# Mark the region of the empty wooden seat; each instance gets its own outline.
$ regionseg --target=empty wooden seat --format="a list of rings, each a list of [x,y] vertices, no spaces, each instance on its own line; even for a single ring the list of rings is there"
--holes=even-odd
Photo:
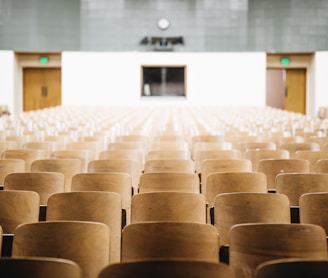
[[[269,261],[261,264],[257,267],[255,274],[255,278],[293,278],[291,277],[304,278],[312,277],[319,278],[324,278],[328,277],[328,259],[310,259],[302,258],[304,259],[296,258],[290,258],[288,259],[281,259]]]
[[[95,278],[103,268],[108,265],[109,257],[109,244],[110,240],[109,233],[109,229],[105,224],[96,222],[74,221],[45,221],[43,222],[22,224],[15,230],[12,254],[13,257],[29,256],[36,257],[54,257],[68,259],[77,263],[81,268],[83,278]]]
[[[150,277],[165,278],[169,277],[171,278],[194,277],[219,278],[234,278],[233,274],[229,266],[219,263],[178,260],[150,260],[152,261],[136,262],[132,262],[110,265],[101,271],[99,278],[139,278]]]
[[[4,183],[4,179],[8,174],[18,172],[25,172],[25,161],[21,159],[0,159],[0,185],[3,185]]]
[[[48,200],[47,211],[47,221],[58,220],[66,220],[87,221],[100,222],[105,224],[109,227],[110,233],[110,244],[108,247],[110,251],[109,263],[120,262],[121,235],[122,219],[122,204],[120,195],[118,193],[99,191],[83,191],[79,192],[69,192],[53,194]]]
[[[56,193],[64,192],[65,188],[65,179],[63,174],[58,172],[24,172],[22,173],[13,173],[9,174],[5,177],[4,184],[4,190],[23,190],[34,191],[39,194],[40,200],[40,205],[46,205],[50,195]]]
[[[85,165],[86,167],[87,163],[91,160],[97,159],[98,156],[101,151],[102,151],[103,147],[102,143],[101,143],[97,141],[76,141],[74,142],[68,142],[66,145],[65,149],[70,150],[85,150],[89,152],[90,157],[85,161]]]
[[[320,151],[320,146],[318,143],[312,142],[288,142],[290,143],[286,143],[280,144],[279,148],[282,149],[288,150],[290,154],[290,158],[295,158],[295,153],[298,151],[305,151],[303,150],[312,151]]]
[[[81,278],[81,270],[77,263],[76,263],[71,260],[59,258],[41,257],[23,257],[17,258],[5,257],[0,259],[0,269],[1,277],[6,278],[46,278]]]
[[[181,222],[143,222],[128,225],[123,229],[122,236],[122,262],[129,262],[150,260],[159,259],[178,259],[213,262],[218,262],[218,239],[217,232],[214,226],[208,224]]]
[[[50,154],[55,151],[57,147],[55,142],[47,141],[35,141],[31,142],[27,142],[23,144],[22,148],[25,149],[32,149],[44,151],[44,158],[50,158]]]
[[[206,205],[204,196],[198,193],[172,192],[152,192],[150,193],[141,193],[134,196],[131,201],[131,223],[155,221],[163,221],[170,222],[168,221],[189,222],[206,223]]]
[[[299,159],[264,159],[259,161],[258,166],[258,171],[263,173],[266,175],[267,179],[267,183],[268,189],[275,189],[275,180],[277,175],[281,173],[309,173],[310,171],[310,164],[307,160]]]
[[[276,259],[291,258],[302,258],[323,259],[327,259],[327,244],[325,232],[322,227],[316,225],[304,224],[260,224],[238,224],[233,226],[230,231],[229,263],[238,278],[254,277],[255,270],[258,265],[264,262]]]
[[[174,159],[161,159],[159,160],[147,160],[144,165],[144,173],[149,173],[170,172],[192,173],[196,172],[195,171],[194,164],[192,160],[190,159],[186,160]]]
[[[3,159],[20,159],[25,161],[25,171],[27,172],[31,170],[31,164],[36,160],[42,159],[45,158],[45,153],[43,150],[39,150],[33,149],[35,150],[29,149],[14,149],[10,150],[6,150],[2,152],[1,157]]]
[[[94,159],[94,155],[92,151],[84,149],[74,149],[68,150],[70,149],[67,149],[63,150],[58,150],[54,152],[51,153],[51,158],[56,159],[77,159],[81,161],[81,164],[79,172],[86,172],[87,170],[88,163]]]
[[[34,172],[55,172],[62,173],[64,176],[65,191],[67,192],[71,191],[71,180],[74,175],[81,172],[81,161],[78,159],[61,158],[63,159],[43,159],[34,161],[31,165],[31,171]]]
[[[28,191],[5,190],[0,192],[0,225],[4,234],[13,234],[17,226],[24,223],[35,222],[39,222],[39,212],[40,200],[39,196],[36,192]]]
[[[288,198],[284,194],[255,193],[244,192],[240,193],[226,193],[217,195],[215,199],[214,208],[214,225],[217,229],[220,236],[220,244],[224,245],[229,243],[229,234],[230,228],[234,225],[244,223],[283,223],[287,224],[291,222],[289,202]]]
[[[318,225],[324,228],[327,236],[328,236],[328,192],[320,192],[316,193],[311,193],[303,194],[300,198],[299,204],[300,206],[300,222],[302,223],[313,224]]]
[[[241,151],[243,155],[246,150],[254,149],[258,150],[260,149],[275,150],[276,148],[276,146],[274,142],[268,141],[255,142],[251,141],[242,141],[244,142],[239,142],[237,145],[237,149]]]
[[[190,153],[184,150],[151,150],[153,151],[149,151],[146,158],[148,160],[159,160],[163,159],[176,160],[186,160],[190,159]]]
[[[278,193],[285,194],[289,198],[291,206],[299,206],[299,200],[302,195],[306,193],[317,192],[328,192],[328,174],[310,173],[283,173],[276,176],[275,184],[276,192]]]
[[[298,150],[300,151],[296,151],[295,156],[296,159],[304,159],[310,162],[310,170],[312,173],[316,173],[318,172],[317,165],[318,167],[317,161],[318,161],[322,159],[328,159],[328,151],[320,151],[302,150]]]
[[[198,151],[219,150],[231,150],[232,148],[232,144],[233,143],[224,141],[216,142],[205,142],[201,141],[199,142],[195,142],[193,145],[192,154],[192,158],[195,159],[196,155],[196,154]]]
[[[258,162],[263,159],[275,159],[277,158],[282,159],[286,159],[290,158],[289,152],[287,150],[283,150],[259,149],[246,149],[244,153],[244,158],[250,160],[252,163],[252,170],[254,171],[258,171]]]
[[[324,173],[328,174],[328,159],[321,159],[317,161],[317,172],[320,173]]]
[[[136,161],[128,159],[107,159],[105,160],[94,160],[89,162],[88,167],[88,173],[104,172],[113,173],[125,173],[130,175],[131,176],[132,186],[134,190],[134,192],[138,192],[139,177],[140,175],[138,165]]]
[[[152,192],[164,191],[169,192],[181,192],[200,193],[200,183],[198,175],[194,173],[184,173],[178,172],[180,173],[171,172],[167,173],[164,172],[160,173],[145,173],[140,176],[139,189],[139,193]]]
[[[206,196],[207,179],[209,175],[213,173],[226,172],[251,172],[252,168],[251,161],[250,161],[246,159],[205,159],[201,164],[201,192]]]

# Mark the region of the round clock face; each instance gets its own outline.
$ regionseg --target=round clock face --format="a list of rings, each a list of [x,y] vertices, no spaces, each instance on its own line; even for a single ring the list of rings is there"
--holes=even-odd
[[[162,18],[158,20],[157,25],[159,29],[164,30],[168,29],[170,25],[170,24],[169,20],[165,18]]]

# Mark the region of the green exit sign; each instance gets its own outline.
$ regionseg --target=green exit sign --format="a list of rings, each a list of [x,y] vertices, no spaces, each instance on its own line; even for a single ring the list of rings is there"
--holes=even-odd
[[[282,57],[280,60],[281,65],[289,65],[290,63],[290,58],[286,57]]]
[[[39,59],[39,63],[42,64],[47,64],[49,62],[49,58],[46,56],[41,56]]]

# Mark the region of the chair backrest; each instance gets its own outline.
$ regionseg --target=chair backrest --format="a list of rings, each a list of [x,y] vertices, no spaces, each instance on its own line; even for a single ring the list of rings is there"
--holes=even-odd
[[[28,191],[4,190],[0,192],[0,226],[2,227],[3,233],[8,234],[13,234],[17,226],[24,223],[37,222],[39,221],[40,200],[39,196],[36,192]]]
[[[242,141],[244,142],[240,142],[236,145],[238,146],[237,149],[240,150],[243,155],[245,151],[251,149],[253,149],[260,150],[258,149],[274,150],[276,149],[276,146],[274,142],[268,141],[255,142],[249,141]]]
[[[254,277],[254,273],[257,266],[262,263],[270,260],[286,258],[302,258],[327,259],[327,244],[325,232],[321,226],[306,224],[261,224],[238,224],[233,226],[230,231],[229,264],[235,273],[236,277],[243,278],[249,278]]]
[[[56,147],[56,142],[46,141],[34,141],[30,142],[27,142],[23,144],[22,148],[24,149],[28,149],[43,150],[45,154],[44,158],[50,158],[50,154],[56,150],[57,146]]]
[[[141,193],[134,196],[131,202],[131,223],[155,221],[164,221],[168,222],[172,221],[183,222],[189,222],[206,223],[206,205],[204,196],[198,193],[170,192],[153,192],[149,193]]]
[[[310,162],[310,170],[312,173],[316,173],[318,172],[317,165],[318,167],[317,161],[318,161],[322,159],[328,159],[328,151],[319,151],[303,150],[299,150],[301,151],[296,151],[295,156],[296,159],[304,159]]]
[[[283,173],[276,176],[275,184],[276,192],[284,194],[289,198],[291,206],[299,206],[299,200],[302,195],[306,193],[319,192],[328,192],[328,174],[310,173]]]
[[[81,172],[81,161],[78,159],[61,158],[63,159],[43,159],[34,161],[31,165],[31,172],[55,172],[62,173],[64,176],[65,191],[67,192],[71,191],[71,180],[74,175]]]
[[[217,195],[215,199],[214,208],[214,225],[217,229],[220,236],[220,244],[224,245],[229,243],[229,230],[233,225],[245,223],[285,223],[287,224],[291,222],[289,200],[285,195],[281,194],[259,193],[248,193],[245,192],[241,193],[226,193]]]
[[[196,154],[198,151],[215,150],[231,150],[232,148],[232,143],[224,141],[218,142],[205,142],[201,141],[199,142],[195,142],[193,145],[192,154],[192,158],[195,159],[196,155]]]
[[[85,166],[87,166],[87,163],[91,160],[97,159],[97,158],[103,147],[101,143],[96,141],[76,141],[74,142],[68,142],[65,149],[70,150],[85,150],[89,151],[88,155],[90,155],[86,161],[85,162]]]
[[[133,160],[127,159],[108,159],[104,160],[94,160],[89,162],[88,167],[88,173],[102,172],[117,173],[125,173],[130,175],[131,177],[132,182],[132,186],[135,192],[139,191],[138,190],[139,179],[140,175],[137,162]]]
[[[276,176],[281,173],[309,173],[310,171],[310,164],[307,160],[299,159],[264,159],[259,161],[258,166],[258,171],[263,173],[266,175],[267,179],[267,183],[268,189],[275,189],[275,184]]]
[[[104,172],[94,173],[80,173],[73,176],[72,180],[72,184],[71,191],[97,191],[116,192],[121,196],[122,204],[122,209],[130,210],[132,189],[132,185],[131,176],[126,173]]]
[[[94,156],[94,155],[93,151],[84,149],[66,149],[62,150],[58,150],[51,153],[50,157],[54,159],[77,159],[81,161],[81,164],[79,172],[86,172],[88,163],[93,160]]]
[[[148,277],[166,278],[168,277],[172,278],[193,277],[220,278],[234,278],[233,274],[229,266],[221,263],[178,260],[159,260],[155,261],[133,262],[109,265],[101,271],[99,278],[125,278]]]
[[[110,233],[110,263],[119,262],[120,260],[121,237],[122,219],[122,209],[121,198],[119,193],[99,191],[83,191],[79,192],[72,192],[58,193],[49,197],[47,208],[47,221],[58,220],[66,220],[87,221],[100,222],[105,224],[109,227]]]
[[[3,185],[6,175],[17,172],[25,172],[25,161],[21,159],[0,159],[0,185]]]
[[[195,172],[194,163],[191,159],[184,160],[176,159],[161,159],[157,160],[147,160],[144,165],[144,173],[151,173],[170,172],[193,173]]]
[[[12,149],[10,150],[6,150],[2,152],[1,157],[3,159],[21,159],[25,161],[25,171],[28,172],[31,170],[31,164],[36,160],[45,158],[45,153],[43,150],[39,150],[33,149],[35,150],[29,149]]]
[[[309,259],[292,258],[288,259],[282,259],[269,261],[261,264],[257,267],[255,274],[255,278],[289,278],[293,277],[304,278],[312,277],[319,278],[324,278],[328,277],[328,259]]]
[[[218,262],[218,236],[215,227],[209,224],[181,222],[142,222],[128,225],[123,229],[122,236],[122,262],[143,261],[153,259],[179,259],[214,262]]]
[[[161,173],[145,173],[140,176],[139,189],[139,193],[154,192],[164,192],[162,191],[171,192],[181,192],[200,193],[200,183],[198,175],[194,173],[183,173],[179,172],[179,173],[172,172],[168,173],[163,172]]]
[[[298,151],[306,151],[304,150],[311,151],[320,151],[320,146],[318,143],[312,142],[291,142],[287,143],[284,143],[280,144],[279,148],[282,149],[288,150],[290,154],[290,158],[295,158],[295,153]]]
[[[267,193],[267,182],[265,174],[257,172],[228,172],[224,173],[213,173],[207,176],[206,191],[206,200],[211,208],[214,206],[215,197],[219,194],[223,193],[244,192],[248,192]]]
[[[317,172],[320,173],[324,173],[328,174],[328,159],[319,159],[317,162]]]
[[[277,149],[279,150],[263,149],[249,149],[244,151],[244,157],[252,162],[252,167],[253,171],[258,171],[258,162],[263,159],[274,159],[278,158],[282,159],[286,159],[290,158],[290,154],[287,150],[283,150]]]
[[[71,260],[58,258],[40,257],[26,257],[16,258],[8,257],[4,257],[0,259],[0,269],[1,277],[6,278],[24,278],[45,278],[43,277],[52,278],[81,278],[81,270],[77,263],[76,263]]]
[[[205,159],[201,164],[201,192],[206,196],[207,176],[213,173],[234,172],[252,172],[252,168],[251,161],[246,159]]]
[[[300,198],[299,204],[300,208],[300,223],[308,224],[312,224],[319,225],[324,228],[327,236],[328,236],[328,192],[320,192],[316,193],[311,193],[303,194]]]
[[[33,191],[37,192],[40,197],[40,205],[46,205],[50,195],[56,193],[64,192],[65,188],[65,179],[63,174],[58,172],[24,172],[22,173],[13,173],[9,174],[5,177],[4,184],[4,190],[24,190]]]
[[[203,160],[210,159],[240,159],[241,155],[239,151],[234,149],[229,149],[231,150],[201,150],[196,152],[195,155],[194,162],[195,160],[195,169],[197,173],[201,173],[202,171],[201,167]]]
[[[35,257],[57,257],[71,260],[77,263],[81,268],[83,278],[95,278],[103,268],[108,265],[109,257],[109,243],[110,245],[109,229],[105,224],[96,222],[74,221],[45,221],[43,222],[23,224],[16,228],[13,241],[12,257],[30,256]]]
[[[190,155],[190,153],[184,150],[151,150],[153,151],[149,151],[146,158],[148,159],[146,160],[159,160],[163,159],[176,160],[187,160],[191,158]]]

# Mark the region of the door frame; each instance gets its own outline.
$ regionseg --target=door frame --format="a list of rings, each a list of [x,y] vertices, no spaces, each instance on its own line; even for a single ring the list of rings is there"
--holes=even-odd
[[[306,103],[305,110],[307,115],[311,116],[315,116],[316,113],[314,105],[315,105],[314,99],[315,95],[315,87],[314,83],[315,79],[314,70],[314,61],[315,53],[286,53],[280,52],[282,53],[267,53],[266,60],[266,69],[306,69],[306,95],[305,99]],[[280,61],[282,57],[288,57],[290,60],[290,64],[286,65],[281,65]]]
[[[18,114],[23,112],[23,69],[26,68],[61,68],[61,52],[43,53],[37,53],[15,52],[15,60],[14,75],[15,79],[14,90],[14,114]],[[47,56],[50,61],[46,64],[40,64],[39,62],[40,56]]]

